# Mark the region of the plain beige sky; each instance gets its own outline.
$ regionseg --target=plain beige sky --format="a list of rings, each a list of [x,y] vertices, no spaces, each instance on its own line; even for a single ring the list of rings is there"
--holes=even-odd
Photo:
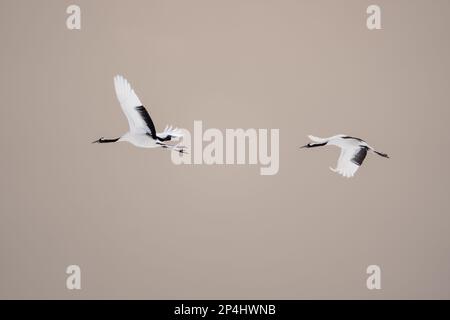
[[[449,133],[450,1],[376,1],[382,8],[382,30],[370,31],[366,28],[366,8],[375,1],[291,1],[212,1],[202,0],[180,1],[76,1],[82,11],[82,30],[73,32],[66,28],[66,8],[72,1],[0,1],[1,72],[0,163],[0,298],[137,298],[141,299],[170,298],[270,298],[297,299],[310,298],[375,299],[450,298],[450,285],[447,280],[450,267]],[[118,72],[129,79],[160,129],[169,123],[192,130],[194,120],[202,120],[205,128],[280,128],[280,172],[274,176],[259,176],[259,166],[174,166],[167,151],[138,149],[128,144],[92,145],[94,139],[118,136],[127,130],[127,123],[116,100],[112,80]],[[337,149],[297,150],[308,141],[307,134],[326,136],[343,133],[366,139],[373,146],[392,155],[390,160],[370,155],[351,181],[331,172],[339,153]],[[82,266],[82,291],[75,292],[65,289],[66,267],[72,263]],[[366,290],[366,267],[372,263],[382,266],[382,291]]]

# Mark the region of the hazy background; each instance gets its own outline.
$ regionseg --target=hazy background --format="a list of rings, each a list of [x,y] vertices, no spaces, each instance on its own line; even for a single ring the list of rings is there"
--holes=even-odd
[[[186,298],[363,299],[398,298],[450,298],[450,220],[449,177],[450,1],[372,1],[226,0],[153,1],[107,0],[47,1],[0,0],[0,95],[1,99],[0,138],[0,298],[132,298],[145,299]],[[125,143],[102,145],[90,144],[95,138],[120,136],[128,127],[113,91],[113,76],[119,73],[128,78],[160,129],[169,123],[192,130],[194,120],[202,120],[205,128],[280,128],[280,170],[277,176],[259,176],[259,166],[174,166],[167,151],[139,149]],[[327,169],[337,163],[338,149],[298,150],[308,140],[306,135],[328,136],[343,133],[363,138],[379,150],[390,154],[391,160],[369,155],[354,179],[345,179]],[[82,268],[82,291],[67,291],[65,268],[72,263]],[[373,3],[382,7],[382,30],[370,31],[366,28],[366,7]],[[66,29],[66,7],[72,3],[81,6],[82,30],[73,31]],[[366,266],[376,264],[382,268],[382,291],[366,289]]]

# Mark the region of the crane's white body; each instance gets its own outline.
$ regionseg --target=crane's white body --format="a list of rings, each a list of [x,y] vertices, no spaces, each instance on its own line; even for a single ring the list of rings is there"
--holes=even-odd
[[[159,141],[154,139],[146,133],[134,132],[129,131],[120,137],[118,141],[121,142],[128,142],[132,144],[137,147],[144,148],[154,148],[165,147],[174,148],[179,146],[174,146],[160,143]],[[180,132],[177,128],[173,129],[171,127],[167,127],[162,133],[157,133],[158,137],[166,138],[169,135],[176,137],[173,140],[177,141],[182,136]]]
[[[161,145],[157,143],[158,142],[145,134],[127,132],[119,138],[118,142],[128,142],[132,144],[137,147],[144,148],[154,148],[161,147]]]

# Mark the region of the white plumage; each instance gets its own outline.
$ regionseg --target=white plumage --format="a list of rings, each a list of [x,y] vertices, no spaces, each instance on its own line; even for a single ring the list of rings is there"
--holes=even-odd
[[[114,77],[114,86],[116,95],[122,109],[128,121],[131,134],[132,133],[146,133],[148,129],[146,123],[138,113],[135,108],[142,105],[142,104],[135,92],[131,87],[130,83],[123,77],[119,75]]]
[[[114,77],[114,85],[117,98],[124,113],[128,121],[129,127],[129,131],[120,137],[115,139],[107,139],[101,138],[93,143],[108,143],[120,141],[126,141],[138,147],[147,148],[154,148],[156,147],[169,148],[176,151],[183,152],[185,148],[177,145],[174,146],[167,144],[166,141],[174,140],[178,140],[182,135],[181,131],[171,126],[166,126],[163,132],[157,133],[153,122],[149,114],[134,91],[129,83],[124,77],[118,75]]]
[[[371,151],[383,157],[389,158],[387,154],[383,153],[377,151],[367,144],[364,140],[346,135],[340,134],[327,138],[321,138],[310,135],[308,136],[314,143],[310,143],[300,148],[307,148],[318,147],[328,145],[333,145],[342,149],[337,163],[336,168],[329,168],[334,172],[338,173],[345,177],[352,178],[362,164],[367,154],[367,151]]]

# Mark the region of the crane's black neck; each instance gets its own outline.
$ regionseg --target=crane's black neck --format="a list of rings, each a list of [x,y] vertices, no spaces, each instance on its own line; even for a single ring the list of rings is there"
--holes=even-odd
[[[101,138],[100,139],[93,142],[94,143],[112,143],[117,142],[120,138],[121,137],[114,139],[104,139],[103,137]]]
[[[305,146],[308,148],[310,148],[324,146],[329,142],[326,142],[322,143],[309,143]]]

